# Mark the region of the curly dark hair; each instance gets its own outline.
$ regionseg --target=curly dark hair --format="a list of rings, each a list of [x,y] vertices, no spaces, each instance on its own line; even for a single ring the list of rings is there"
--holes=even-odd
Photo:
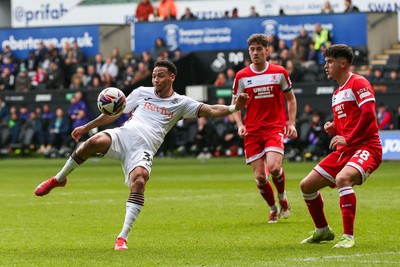
[[[175,75],[177,75],[178,72],[176,66],[171,62],[167,60],[159,60],[154,63],[154,67],[163,67],[167,68],[169,72]]]
[[[352,63],[354,59],[354,54],[352,49],[350,46],[343,44],[337,44],[329,46],[323,53],[323,56],[326,57],[341,58],[341,57],[346,59],[350,65]]]

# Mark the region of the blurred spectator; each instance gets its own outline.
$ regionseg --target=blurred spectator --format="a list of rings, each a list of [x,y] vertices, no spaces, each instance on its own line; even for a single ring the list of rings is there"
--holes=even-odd
[[[5,101],[4,102],[2,97],[0,97],[0,124],[6,122],[10,115],[10,111],[8,106],[6,102]]]
[[[50,57],[50,53],[46,50],[45,54],[44,55],[43,59],[39,64],[47,71],[49,70],[50,66],[51,59]]]
[[[374,75],[373,72],[373,70],[371,66],[368,66],[365,71],[363,76],[371,83],[372,83]]]
[[[137,71],[135,73],[132,83],[134,84],[147,77],[152,74],[151,73],[151,72],[143,62],[139,62]]]
[[[359,12],[359,8],[358,7],[353,5],[351,0],[345,0],[345,7],[346,7],[344,11],[344,13]]]
[[[185,12],[181,17],[180,19],[183,20],[193,20],[198,18],[192,13],[190,8],[188,6],[185,10]]]
[[[268,35],[268,42],[270,47],[273,46],[275,52],[276,50],[276,53],[279,49],[279,37],[273,34],[269,34],[271,35]]]
[[[158,16],[164,20],[171,19],[176,19],[177,15],[177,10],[175,4],[173,0],[159,0],[158,9]]]
[[[34,52],[35,51],[30,51],[27,60],[25,62],[25,66],[26,66],[28,70],[28,74],[31,78],[35,75],[37,68],[39,64],[39,61],[38,61]]]
[[[372,83],[380,83],[385,82],[385,80],[383,76],[383,70],[379,68],[376,68],[374,71],[374,73],[372,79]]]
[[[64,87],[64,78],[63,74],[58,65],[56,62],[50,62],[50,66],[47,75],[47,89],[63,89]]]
[[[305,62],[307,59],[307,51],[304,47],[299,45],[297,39],[295,39],[292,41],[292,45],[289,51],[289,57],[296,65]]]
[[[283,50],[289,50],[289,49],[287,45],[285,40],[279,40],[278,44],[278,48],[277,52],[279,56]]]
[[[162,52],[169,52],[169,51],[168,47],[163,38],[159,37],[157,38],[156,38],[154,46],[151,52],[152,59],[155,60],[159,57]]]
[[[20,120],[24,122],[25,121],[30,118],[29,110],[28,109],[27,105],[23,104],[19,107],[19,112],[18,117]]]
[[[222,147],[225,155],[228,156],[242,156],[243,153],[242,144],[243,139],[238,135],[238,129],[236,124],[235,119],[233,114],[230,114],[227,116],[228,120],[226,123],[226,128],[223,134]]]
[[[70,43],[66,41],[63,46],[60,53],[61,57],[65,60],[71,60],[72,56],[72,50],[71,45]]]
[[[105,62],[103,65],[99,74],[100,74],[103,81],[104,82],[106,78],[105,79],[106,74],[109,74],[111,77],[113,81],[115,81],[118,75],[118,70],[119,72],[118,66],[113,62],[113,58],[111,57],[107,57]]]
[[[57,108],[56,111],[56,117],[51,121],[49,129],[49,143],[44,153],[45,155],[49,155],[52,151],[51,150],[53,149],[58,150],[61,146],[66,144],[67,139],[70,132],[70,123],[67,117],[65,115],[64,117],[64,112],[62,108]]]
[[[227,9],[224,13],[223,19],[224,18],[230,18],[230,15],[228,10]]]
[[[87,79],[87,77],[85,73],[85,69],[83,67],[79,66],[80,67],[77,67],[75,72],[72,76],[71,78],[71,82],[68,87],[68,88],[73,89],[81,89],[85,86],[85,82]],[[75,84],[74,88],[71,88],[71,85]],[[76,88],[76,86],[79,84],[80,84],[80,87]],[[80,81],[78,84],[78,80],[80,80]]]
[[[114,47],[113,49],[112,47],[111,54],[112,60],[115,65],[117,65],[118,69],[121,70],[123,69],[123,63],[122,58],[120,54],[120,52],[118,48]]]
[[[171,60],[174,61],[176,61],[182,58],[183,56],[183,51],[182,53],[181,49],[177,48],[173,53],[173,56]]]
[[[352,64],[351,66],[350,64],[350,72],[354,74],[358,74],[358,70],[356,66]]]
[[[74,90],[80,90],[84,87],[82,77],[78,75],[73,75],[72,79],[71,77],[71,82],[69,86],[69,89]]]
[[[47,74],[46,72],[41,65],[39,65],[32,79],[32,86],[36,89],[46,89],[47,83]]]
[[[287,60],[285,65],[285,69],[286,69],[289,75],[292,82],[296,82],[301,81],[303,74],[299,67],[299,65],[294,63],[295,62],[291,60]]]
[[[387,109],[385,104],[381,103],[380,103],[378,107],[377,115],[378,125],[379,130],[389,130],[393,128],[392,116],[391,114]]]
[[[14,88],[15,78],[13,74],[11,72],[9,68],[4,68],[0,76],[0,91],[13,90]]]
[[[324,46],[325,48],[330,46],[332,39],[329,30],[325,29],[323,29],[320,23],[316,23],[314,27],[313,40],[314,44],[314,48],[317,52],[318,53],[322,50],[321,46]]]
[[[228,68],[226,71],[226,86],[231,87],[232,87],[234,82],[236,73],[233,68]]]
[[[191,151],[195,152],[197,156],[198,159],[208,159],[212,157],[213,146],[213,142],[215,135],[214,129],[212,125],[213,124],[208,123],[207,118],[203,117],[199,117],[197,121],[197,129],[195,137],[195,142],[191,149]]]
[[[141,55],[141,62],[143,62],[149,70],[153,70],[154,66],[154,61],[151,56],[149,52],[147,51],[143,51]]]
[[[45,58],[45,54],[47,51],[47,49],[43,41],[41,41],[38,45],[38,46],[34,53],[35,53],[35,55],[40,65],[41,64],[42,64]]]
[[[83,53],[78,45],[77,41],[73,41],[71,51],[72,49],[71,62],[75,65],[79,64],[84,61],[84,57]]]
[[[102,76],[101,83],[103,87],[104,88],[111,87],[115,87],[116,85],[116,83],[113,78],[109,73],[106,73]]]
[[[10,116],[7,123],[9,127],[6,127],[2,128],[2,138],[4,141],[3,146],[7,146],[13,144],[18,144],[19,142],[19,136],[21,123],[17,112],[10,112]]]
[[[164,19],[160,17],[158,11],[158,9],[154,9],[153,14],[150,14],[148,18],[148,19],[150,22],[155,21],[161,21]]]
[[[123,77],[121,85],[119,86],[123,91],[127,91],[135,89],[134,88],[133,79],[135,74],[133,66],[129,65],[123,75]]]
[[[303,107],[303,111],[298,118],[298,121],[300,124],[304,122],[309,123],[311,123],[312,120],[313,108],[311,104],[305,104]]]
[[[101,80],[99,76],[94,76],[90,84],[88,84],[87,89],[94,90],[100,90],[104,88]]]
[[[303,27],[301,27],[299,35],[294,39],[297,40],[299,46],[304,48],[306,51],[306,53],[307,55],[310,47],[311,42],[312,44],[312,39],[308,34],[305,28]]]
[[[44,152],[45,145],[46,146],[47,146],[49,142],[49,129],[51,121],[55,118],[55,113],[52,111],[51,110],[49,104],[43,104],[42,109],[41,120],[42,124],[42,128],[44,141],[43,140],[44,146],[40,148],[42,153]]]
[[[21,126],[19,136],[19,142],[22,146],[22,149],[27,149],[32,150],[37,149],[42,146],[44,141],[43,136],[42,128],[41,119],[36,116],[38,115],[34,112],[29,112],[29,118],[22,123]]]
[[[256,10],[255,6],[251,6],[250,9],[250,13],[249,17],[259,17],[259,15],[257,11]]]
[[[334,13],[333,9],[329,0],[326,0],[324,4],[324,8],[321,11],[322,14],[332,14]]]
[[[318,112],[313,112],[310,127],[307,133],[306,147],[305,156],[306,160],[308,159],[315,160],[320,156],[326,155],[327,148],[329,147],[329,137],[326,133],[323,128],[323,124],[321,116]]]
[[[16,70],[15,64],[13,63],[12,58],[8,57],[4,57],[3,60],[3,64],[0,65],[0,72],[1,72],[5,69],[7,68],[10,72],[12,74],[14,74]]]
[[[217,75],[217,77],[215,81],[214,82],[214,86],[217,87],[221,87],[226,86],[226,76],[224,72],[219,72]]]
[[[15,91],[18,92],[27,92],[31,90],[32,83],[31,79],[28,75],[27,68],[24,66],[20,68],[20,71],[18,75],[17,76],[15,83]]]
[[[96,54],[95,59],[93,65],[95,66],[96,72],[96,73],[100,75],[102,70],[102,68],[104,64],[103,56],[100,52],[99,54]]]
[[[279,11],[279,16],[285,16],[286,15],[283,8],[280,8]]]
[[[85,87],[87,88],[91,88],[92,85],[93,87],[93,81],[96,76],[99,79],[101,79],[99,74],[96,72],[96,68],[95,65],[90,64],[87,68],[87,74],[85,78],[84,76],[84,80],[83,82]]]
[[[148,21],[149,15],[152,14],[153,14],[154,10],[153,5],[152,5],[150,0],[140,0],[140,1],[137,6],[136,12],[135,14],[137,21],[141,22],[146,21]]]
[[[391,70],[389,73],[389,77],[385,79],[388,82],[399,82],[398,72],[395,70]]]
[[[9,60],[10,58],[10,62],[14,62],[14,60],[15,60],[11,49],[9,45],[5,45],[4,48],[2,55],[3,53],[3,61],[5,64],[4,59],[8,58]]]
[[[232,16],[230,17],[234,18],[238,18],[239,17],[238,12],[238,8],[234,7],[236,8],[233,8],[232,12]]]
[[[72,125],[71,129],[74,129],[80,126],[82,126],[89,122],[90,120],[90,119],[87,115],[84,109],[79,109],[77,114],[73,122],[72,121]],[[88,139],[89,136],[87,132],[86,134],[84,134],[80,140],[80,141],[84,141]]]

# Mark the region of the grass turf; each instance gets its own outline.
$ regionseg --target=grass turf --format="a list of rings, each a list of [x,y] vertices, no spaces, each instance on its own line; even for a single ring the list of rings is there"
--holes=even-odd
[[[316,266],[392,266],[400,264],[400,241],[398,220],[400,216],[399,180],[400,166],[399,162],[384,162],[363,186],[355,188],[358,202],[355,233],[357,247],[347,250],[331,248],[339,238],[342,230],[338,195],[337,190],[327,189],[322,190],[327,218],[337,235],[334,242],[312,245],[299,244],[314,227],[299,190],[299,182],[313,167],[315,163],[284,163],[287,180],[287,190],[292,209],[292,217],[275,224],[267,224],[268,209],[256,189],[251,171],[242,158],[217,159],[201,162],[194,159],[155,159],[150,181],[147,186],[145,206],[133,228],[128,244],[129,251],[113,251],[113,244],[121,228],[125,212],[125,203],[129,194],[118,162],[99,158],[92,158],[70,175],[66,188],[56,188],[49,195],[40,198],[33,195],[33,191],[37,184],[58,172],[66,160],[26,159],[0,159],[0,266]]]

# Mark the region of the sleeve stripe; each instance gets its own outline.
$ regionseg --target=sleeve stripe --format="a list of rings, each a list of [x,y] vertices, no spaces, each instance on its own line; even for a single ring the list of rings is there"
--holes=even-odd
[[[375,101],[375,98],[369,98],[367,99],[366,99],[358,104],[359,108],[360,107],[365,103],[371,101]]]
[[[289,87],[283,90],[284,93],[291,91],[289,90],[292,90],[292,87]]]
[[[201,108],[204,104],[205,103],[201,103],[198,107],[196,112],[196,116],[199,117],[200,117],[199,114],[199,112]]]

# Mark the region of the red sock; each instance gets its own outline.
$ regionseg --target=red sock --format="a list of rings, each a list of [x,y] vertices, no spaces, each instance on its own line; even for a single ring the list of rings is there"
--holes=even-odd
[[[277,190],[278,194],[283,194],[285,190],[285,174],[283,169],[281,169],[280,175],[276,177],[272,176],[272,179],[275,186]]]
[[[324,207],[324,203],[321,194],[318,192],[311,194],[304,194],[303,192],[303,197],[308,208],[310,214],[313,220],[316,227],[317,228],[323,228],[329,225],[328,224],[328,223],[325,216],[323,208]]]
[[[274,205],[275,203],[274,192],[272,187],[269,181],[267,180],[266,179],[265,184],[261,185],[260,186],[257,182],[257,186],[258,188],[260,193],[264,199],[268,204],[270,207]]]
[[[340,201],[340,206],[342,213],[342,219],[343,223],[344,233],[345,234],[353,236],[354,232],[354,223],[356,211],[356,197],[353,189],[350,185],[349,187],[344,187],[339,189]]]

